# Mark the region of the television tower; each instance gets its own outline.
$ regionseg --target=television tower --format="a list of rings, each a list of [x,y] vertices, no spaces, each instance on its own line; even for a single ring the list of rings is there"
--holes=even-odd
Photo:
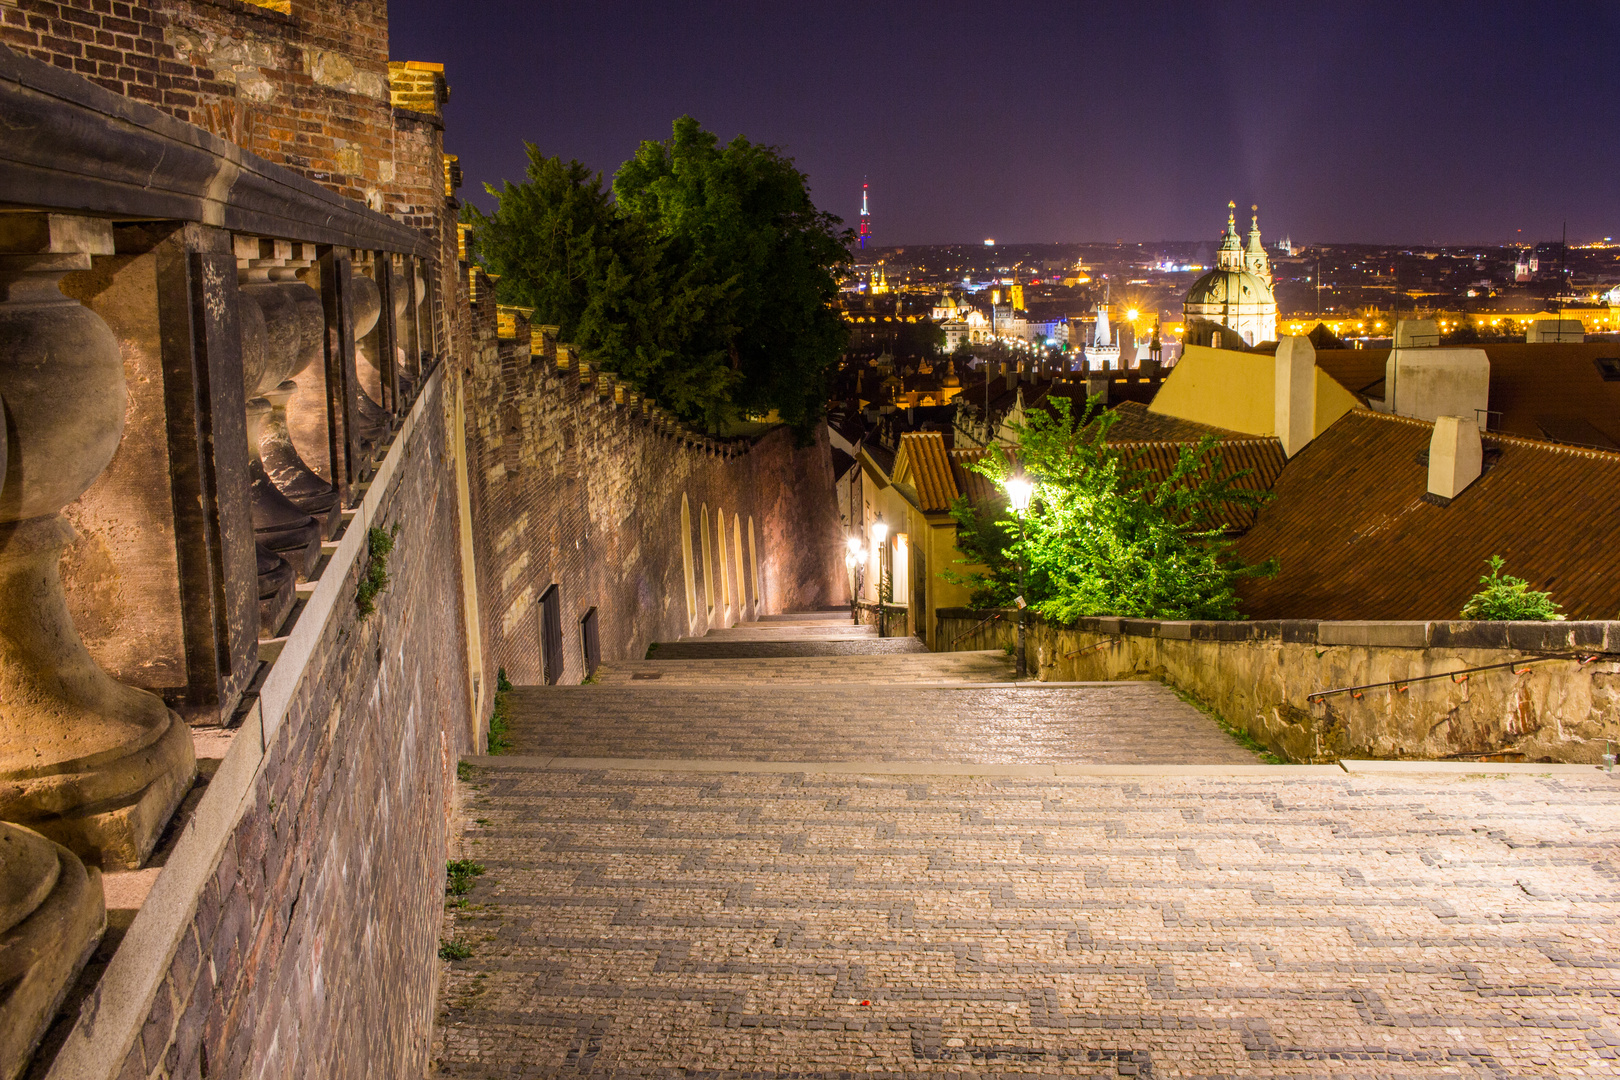
[[[858,249],[865,250],[870,234],[870,217],[868,205],[868,184],[863,180],[862,193],[862,203],[860,213],[858,232]]]

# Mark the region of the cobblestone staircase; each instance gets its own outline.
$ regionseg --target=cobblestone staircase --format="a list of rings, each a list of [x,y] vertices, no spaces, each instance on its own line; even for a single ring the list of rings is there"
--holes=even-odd
[[[1014,684],[999,654],[878,653],[884,642],[839,621],[786,617],[659,647],[651,660],[608,664],[598,685],[511,690],[513,754],[474,762],[459,852],[483,871],[446,914],[447,965],[438,1014],[434,1074],[443,1077],[758,1078],[1267,1077],[1613,1076],[1620,1040],[1615,988],[1620,919],[1611,854],[1620,837],[1620,788],[1602,774],[1449,773],[1262,765],[1159,683]]]

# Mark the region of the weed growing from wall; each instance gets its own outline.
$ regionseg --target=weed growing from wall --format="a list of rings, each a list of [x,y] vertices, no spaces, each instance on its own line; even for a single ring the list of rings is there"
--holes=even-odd
[[[374,526],[368,530],[367,537],[369,560],[366,570],[357,587],[356,604],[359,618],[363,621],[375,612],[376,599],[389,585],[388,560],[401,525],[397,522],[387,531]]]
[[[496,693],[494,697],[493,708],[489,724],[487,753],[491,755],[506,754],[511,748],[507,694],[513,688],[503,668],[498,670]]]

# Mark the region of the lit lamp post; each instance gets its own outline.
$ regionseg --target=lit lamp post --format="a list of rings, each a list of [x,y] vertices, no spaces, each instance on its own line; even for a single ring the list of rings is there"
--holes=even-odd
[[[1015,674],[1021,679],[1027,675],[1026,642],[1027,605],[1024,594],[1027,588],[1026,569],[1023,547],[1025,539],[1025,515],[1033,496],[1033,484],[1020,472],[1008,478],[1004,483],[1011,507],[1017,516],[1020,530],[1020,549],[1018,562],[1019,576],[1019,594],[1015,600],[1018,610],[1017,645]]]
[[[850,578],[852,624],[859,625],[858,611],[859,597],[866,555],[859,536],[851,535],[847,540],[848,547],[845,557],[845,562]]]
[[[884,610],[883,585],[887,552],[886,541],[889,529],[879,512],[871,528],[871,542],[879,557],[878,633],[880,637],[886,636],[886,614]]]

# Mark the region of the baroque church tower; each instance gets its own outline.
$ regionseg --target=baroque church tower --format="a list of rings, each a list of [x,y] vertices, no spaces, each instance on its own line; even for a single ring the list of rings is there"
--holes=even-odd
[[[1235,226],[1235,202],[1229,202],[1228,222],[1218,251],[1215,268],[1193,284],[1183,304],[1185,327],[1184,344],[1245,350],[1262,342],[1276,340],[1277,308],[1273,291],[1271,267],[1261,239],[1256,206],[1246,247]]]

